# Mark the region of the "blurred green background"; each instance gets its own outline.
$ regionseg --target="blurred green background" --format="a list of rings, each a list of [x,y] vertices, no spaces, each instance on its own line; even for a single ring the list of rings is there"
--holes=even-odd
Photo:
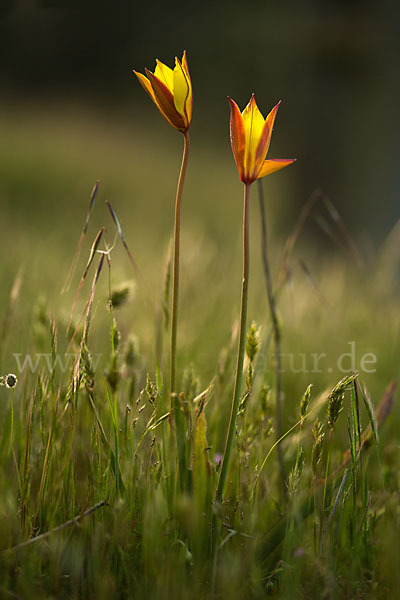
[[[194,88],[194,113],[191,131],[192,149],[183,206],[181,346],[206,378],[212,373],[238,310],[241,255],[242,190],[231,152],[228,133],[229,110],[226,95],[232,96],[243,109],[253,91],[264,115],[282,98],[269,157],[298,157],[296,165],[264,180],[274,273],[285,241],[293,228],[303,205],[317,187],[331,197],[368,267],[361,276],[351,258],[312,216],[308,219],[295,251],[312,275],[312,282],[305,269],[281,306],[286,345],[312,352],[331,348],[334,357],[346,350],[349,340],[364,340],[360,352],[385,352],[385,367],[378,390],[395,371],[398,355],[397,328],[386,322],[364,331],[372,304],[382,306],[382,298],[371,298],[371,283],[363,278],[379,266],[378,249],[398,218],[399,148],[397,125],[400,96],[399,47],[399,7],[394,2],[344,1],[184,3],[70,0],[0,0],[0,196],[2,223],[0,246],[2,257],[0,301],[5,308],[13,278],[22,264],[24,271],[19,316],[11,341],[8,364],[12,364],[12,353],[24,348],[32,308],[42,295],[48,299],[50,312],[68,312],[74,295],[59,297],[85,217],[90,191],[96,179],[101,183],[84,255],[99,226],[107,224],[110,243],[114,234],[103,200],[110,200],[120,219],[130,248],[155,295],[161,295],[165,258],[173,224],[173,206],[182,146],[181,136],[164,122],[130,71],[154,67],[156,57],[172,66],[174,57],[186,49]],[[255,189],[252,210],[252,318],[266,319],[267,311],[259,251],[259,220]],[[138,286],[135,303],[119,319],[126,331],[133,329],[149,348],[154,346],[143,292]],[[113,253],[113,276],[116,283],[134,277],[128,261],[120,247]],[[391,256],[390,286],[382,282],[392,300],[397,293],[398,256]],[[299,388],[311,381],[307,373],[298,384]],[[103,298],[108,294],[104,280]]]
[[[54,157],[69,143],[56,136],[63,127],[69,132],[70,151],[89,178],[85,144],[90,147],[89,131],[80,128],[80,119],[91,120],[97,133],[91,147],[103,142],[108,148],[110,161],[128,152],[111,133],[124,131],[126,139],[139,146],[154,133],[151,146],[166,143],[172,155],[175,136],[159,118],[130,71],[154,67],[155,56],[172,65],[174,56],[186,48],[195,91],[195,106],[192,133],[195,154],[203,143],[214,166],[202,195],[213,195],[214,183],[210,176],[218,174],[216,165],[230,153],[227,135],[228,119],[227,95],[233,96],[243,108],[253,91],[263,112],[267,112],[279,99],[283,99],[270,156],[297,156],[299,164],[282,178],[282,186],[292,186],[290,201],[284,197],[277,200],[285,214],[293,214],[316,186],[321,187],[341,209],[355,231],[368,229],[371,234],[384,235],[398,214],[397,203],[399,180],[397,167],[399,150],[396,126],[400,97],[399,48],[399,9],[397,3],[387,0],[378,3],[367,0],[296,1],[167,3],[156,0],[150,3],[127,0],[0,0],[0,63],[2,118],[10,123],[15,118],[21,131],[20,114],[35,121],[43,134],[35,133],[38,155],[47,139]],[[131,168],[125,179],[133,179],[147,168],[148,154],[140,151],[140,162],[130,157]],[[98,177],[108,183],[98,164]],[[153,161],[159,169],[159,157],[154,153]],[[4,130],[1,134],[1,145],[5,144]]]

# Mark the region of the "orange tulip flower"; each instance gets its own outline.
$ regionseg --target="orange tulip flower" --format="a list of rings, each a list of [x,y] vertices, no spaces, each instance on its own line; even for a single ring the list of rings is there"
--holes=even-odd
[[[175,57],[175,67],[173,70],[158,60],[156,60],[156,67],[154,73],[145,68],[146,76],[133,70],[143,87],[168,123],[178,130],[184,133],[188,130],[192,116],[192,86],[187,62],[186,51],[184,51],[182,61]]]
[[[265,119],[258,108],[253,94],[250,101],[242,113],[236,103],[228,97],[231,109],[230,124],[230,133],[232,149],[241,180],[244,184],[251,184],[256,180],[292,164],[297,159],[275,159],[265,160],[269,148],[274,122],[280,102],[276,105]]]
[[[258,108],[253,94],[249,103],[242,113],[235,102],[228,97],[231,109],[230,120],[230,135],[232,149],[241,180],[244,184],[243,233],[243,267],[241,305],[237,360],[231,412],[215,500],[216,506],[222,506],[224,489],[228,473],[231,453],[234,442],[236,427],[236,421],[240,404],[246,341],[246,330],[250,256],[250,196],[251,184],[256,180],[285,167],[294,162],[296,159],[278,159],[266,160],[275,119],[279,104],[276,105],[265,120]],[[213,590],[216,576],[219,540],[222,528],[222,521],[215,510],[212,525],[213,534],[212,545],[212,568],[211,581]],[[268,281],[266,285],[270,286],[266,247],[263,246],[263,259],[268,271]]]

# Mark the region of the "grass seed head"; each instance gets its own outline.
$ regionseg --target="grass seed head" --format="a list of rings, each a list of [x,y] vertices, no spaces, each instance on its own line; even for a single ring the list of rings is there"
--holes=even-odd
[[[123,284],[118,288],[114,289],[111,295],[110,301],[113,309],[119,308],[130,302],[133,298],[134,288],[133,282],[128,282]]]
[[[328,398],[328,425],[331,430],[333,430],[335,424],[338,418],[340,413],[343,409],[344,405],[344,393],[335,394],[331,393]]]
[[[318,418],[319,417],[317,417],[314,422],[312,433],[315,441],[324,436],[323,427],[323,426]]]
[[[322,454],[323,437],[319,437],[315,442],[312,449],[312,456],[311,458],[313,475],[315,476],[317,468],[317,466],[321,460]]]
[[[258,332],[256,324],[253,321],[247,334],[246,347],[246,353],[250,361],[253,362],[255,358],[258,351],[259,339]]]
[[[113,354],[110,365],[106,373],[106,377],[111,389],[113,393],[116,393],[121,377],[121,375],[118,364],[118,359],[117,354]]]
[[[251,362],[249,362],[247,372],[246,381],[246,385],[248,390],[251,391],[253,385],[254,377],[254,370]]]
[[[130,338],[127,343],[126,350],[124,356],[124,363],[126,367],[133,368],[135,363],[137,353],[135,340],[132,338]]]
[[[83,382],[86,388],[89,393],[93,392],[95,381],[95,374],[92,357],[90,352],[85,344],[83,344],[81,349],[80,358],[80,373]]]
[[[268,413],[270,409],[270,400],[271,392],[270,388],[266,385],[265,384],[261,387],[260,392],[260,399],[261,409],[264,414]]]
[[[304,451],[302,446],[300,446],[297,456],[295,464],[292,469],[289,475],[288,480],[288,488],[289,496],[293,498],[298,490],[304,464]]]
[[[332,431],[341,411],[343,410],[344,400],[344,394],[346,390],[350,387],[358,376],[356,372],[341,379],[331,391],[328,397],[328,426]]]
[[[302,419],[304,418],[308,410],[309,402],[310,404],[311,392],[312,384],[309,384],[300,402],[300,415]]]
[[[339,381],[333,389],[331,393],[331,394],[335,394],[342,393],[347,390],[358,376],[358,373],[354,373],[346,376]]]
[[[156,402],[160,395],[160,393],[156,384],[151,381],[149,374],[147,374],[145,391],[147,396],[147,398],[150,403],[150,404],[154,406]]]

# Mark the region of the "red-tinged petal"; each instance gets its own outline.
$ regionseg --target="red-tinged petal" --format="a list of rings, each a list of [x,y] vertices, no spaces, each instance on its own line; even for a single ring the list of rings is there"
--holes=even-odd
[[[185,72],[189,80],[190,78],[189,70],[188,66],[186,50],[183,52],[182,61],[182,65]]]
[[[276,116],[281,102],[280,100],[274,107],[268,115],[266,119],[266,124],[268,124],[269,131],[268,144],[267,142],[266,154],[268,151],[269,147],[272,133]]]
[[[230,116],[230,135],[231,145],[235,160],[241,180],[246,183],[245,179],[246,177],[244,160],[245,156],[245,133],[242,114],[241,114],[240,110],[235,101],[228,97],[231,111]]]
[[[188,84],[189,89],[189,93],[187,99],[185,108],[189,124],[190,124],[192,116],[193,101],[192,92],[192,84],[189,72],[187,57],[186,51],[184,51],[182,59],[182,65],[184,73],[185,73]]]
[[[257,177],[257,179],[261,178],[265,176],[273,173],[288,166],[296,161],[296,159],[271,159],[265,161]]]
[[[173,88],[174,104],[177,111],[183,117],[185,121],[186,127],[188,127],[190,123],[186,109],[186,104],[188,99],[189,93],[189,86],[187,78],[180,61],[176,58],[176,64],[173,73]]]
[[[146,69],[146,73],[153,89],[156,103],[160,111],[169,123],[174,127],[182,132],[187,129],[184,119],[177,111],[175,107],[173,95],[166,85]]]
[[[269,149],[273,127],[275,119],[280,103],[280,101],[272,110],[267,117],[265,121],[264,125],[255,154],[255,171],[258,173],[261,168],[266,157]]]
[[[156,103],[154,94],[153,89],[149,80],[142,74],[135,71],[132,72],[137,76],[137,77],[139,81],[145,90],[149,95],[154,102]]]

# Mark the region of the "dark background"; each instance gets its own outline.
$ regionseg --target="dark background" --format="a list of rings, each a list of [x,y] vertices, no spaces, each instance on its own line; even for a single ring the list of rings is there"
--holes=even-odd
[[[270,157],[298,157],[294,178],[297,192],[292,208],[296,212],[314,188],[320,187],[331,197],[354,233],[366,230],[377,240],[385,236],[398,216],[399,159],[398,107],[400,102],[399,47],[399,4],[388,0],[377,2],[361,0],[261,2],[210,2],[184,3],[90,0],[0,0],[0,58],[1,104],[40,104],[46,108],[61,105],[84,106],[94,113],[101,112],[109,122],[139,111],[141,120],[155,121],[154,107],[143,97],[143,91],[131,74],[132,67],[143,72],[145,66],[153,70],[155,56],[172,66],[175,55],[187,49],[195,96],[193,133],[205,143],[227,146],[228,94],[243,108],[253,91],[264,115],[280,98],[279,132]]]

